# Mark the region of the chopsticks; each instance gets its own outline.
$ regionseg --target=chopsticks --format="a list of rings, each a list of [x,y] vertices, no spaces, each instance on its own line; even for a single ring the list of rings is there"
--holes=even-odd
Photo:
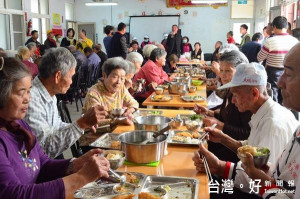
[[[212,181],[212,177],[207,161],[205,157],[201,152],[200,150],[199,153],[200,154],[203,161],[206,173],[208,176],[210,182]],[[201,143],[204,138],[210,133],[208,131],[204,133],[199,139],[199,143]],[[215,122],[210,128],[214,129],[217,125]]]
[[[201,154],[201,156],[203,160],[204,165],[206,173],[208,176],[210,183],[212,181],[212,177],[208,164],[206,159],[204,155]]]
[[[199,140],[199,144],[209,133],[210,132],[205,132],[198,140]],[[214,129],[217,125],[215,122],[210,128]]]

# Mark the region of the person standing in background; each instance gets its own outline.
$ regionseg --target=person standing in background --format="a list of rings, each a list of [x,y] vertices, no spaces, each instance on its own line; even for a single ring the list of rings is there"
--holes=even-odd
[[[67,36],[62,39],[60,47],[61,45],[61,47],[76,46],[76,39],[74,38],[75,34],[75,32],[73,28],[69,28],[67,31]]]
[[[78,42],[77,47],[81,49],[82,52],[84,52],[84,49],[87,47],[92,48],[93,44],[93,41],[90,39],[86,37],[86,32],[83,28],[79,33],[80,38],[79,40],[79,44]]]
[[[250,63],[253,62],[257,62],[258,64],[257,55],[261,49],[261,43],[263,38],[262,34],[258,32],[259,33],[255,33],[252,38],[252,42],[249,42],[245,44],[242,48],[242,51],[248,59]]]
[[[249,33],[247,33],[248,29],[248,26],[246,24],[242,24],[240,27],[240,32],[242,35],[241,37],[242,39],[240,44],[240,48],[242,48],[244,44],[245,44],[251,41],[251,37]]]
[[[45,40],[44,45],[48,48],[54,48],[58,47],[56,45],[56,41],[54,39],[54,34],[52,30],[48,30],[47,33],[47,37],[49,37]]]
[[[227,42],[230,44],[235,44],[235,40],[233,38],[233,31],[229,31],[227,34]]]
[[[182,42],[182,48],[181,50],[182,54],[187,53],[191,53],[193,50],[192,46],[189,42],[189,38],[186,36],[184,36]]]
[[[26,45],[30,43],[30,42],[34,42],[38,48],[41,44],[38,40],[39,34],[38,36],[38,31],[37,30],[33,30],[32,32],[31,30],[31,38],[29,38],[25,44]]]
[[[148,35],[146,35],[144,36],[144,40],[141,44],[141,49],[143,49],[145,45],[150,44],[151,44],[151,42]]]
[[[177,25],[173,25],[172,27],[172,31],[168,36],[166,45],[167,47],[167,57],[168,57],[172,54],[174,54],[178,56],[176,57],[180,57],[181,53],[182,37],[180,33]]]
[[[126,35],[125,37],[126,29],[126,24],[122,22],[118,24],[118,30],[113,36],[111,40],[111,57],[117,57],[122,56],[125,60],[128,52],[128,50],[126,44]]]
[[[273,92],[273,99],[280,104],[282,104],[282,97],[281,92],[277,85],[279,79],[284,72],[283,61],[285,56],[294,45],[298,43],[297,39],[287,33],[288,23],[286,18],[282,16],[279,16],[273,19],[272,25],[273,27],[274,36],[273,36],[266,40],[262,48],[258,54],[257,58],[259,62],[266,60],[266,69],[268,77],[268,81],[271,85]]]
[[[111,58],[111,40],[114,32],[113,31],[114,27],[109,25],[108,25],[104,28],[104,32],[107,36],[104,38],[103,39],[103,43],[105,47],[107,56],[109,57],[107,58]]]

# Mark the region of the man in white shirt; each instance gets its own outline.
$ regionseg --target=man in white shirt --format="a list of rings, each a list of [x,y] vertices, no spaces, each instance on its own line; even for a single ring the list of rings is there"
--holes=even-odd
[[[250,123],[251,130],[249,139],[241,142],[233,139],[219,130],[207,128],[205,130],[210,132],[209,137],[211,141],[221,143],[236,152],[239,147],[248,144],[254,146],[265,147],[269,147],[271,154],[269,161],[274,164],[293,134],[293,133],[299,124],[291,112],[272,100],[266,93],[267,76],[264,68],[261,64],[253,63],[248,64],[241,64],[236,68],[236,72],[231,82],[219,88],[221,89],[230,87],[233,94],[232,102],[236,105],[240,112],[250,110],[253,114]],[[214,160],[213,164],[209,165],[211,172],[224,178],[230,178],[235,179],[235,186],[239,185],[243,182],[249,182],[250,180],[244,171],[241,170],[241,161],[236,165],[229,162],[220,161],[212,154],[200,146],[201,151],[205,150],[204,154],[207,158],[208,162]],[[198,152],[196,152],[193,159],[198,170],[203,170],[203,165]],[[243,191],[249,191],[249,187],[244,186]]]

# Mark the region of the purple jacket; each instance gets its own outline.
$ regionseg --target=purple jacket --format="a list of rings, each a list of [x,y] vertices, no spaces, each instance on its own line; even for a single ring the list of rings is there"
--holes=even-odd
[[[66,171],[69,164],[70,160],[50,160],[37,141],[34,147],[31,151],[29,157],[27,157],[25,147],[23,142],[18,141],[18,137],[16,135],[0,129],[0,198],[3,199],[13,198],[24,199],[34,199],[38,198],[49,199],[65,199],[65,190],[63,182],[61,178],[65,176]],[[32,132],[28,124],[19,119],[18,123],[23,127]]]

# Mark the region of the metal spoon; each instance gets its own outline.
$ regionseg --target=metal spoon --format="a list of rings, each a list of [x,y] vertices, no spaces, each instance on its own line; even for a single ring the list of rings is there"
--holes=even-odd
[[[115,177],[119,179],[121,184],[125,183],[126,181],[126,176],[124,175],[121,176],[115,172],[110,168],[109,167],[109,172],[115,176]]]
[[[162,135],[167,131],[171,129],[171,127],[169,124],[168,126],[156,132],[154,132],[153,137],[156,138],[161,135]],[[139,143],[140,144],[142,144],[143,145],[148,143],[149,142],[151,141],[147,138],[145,140]]]

